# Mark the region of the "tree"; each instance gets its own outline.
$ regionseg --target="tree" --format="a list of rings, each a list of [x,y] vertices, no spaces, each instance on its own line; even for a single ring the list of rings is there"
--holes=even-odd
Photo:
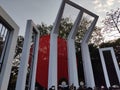
[[[13,63],[14,66],[18,66],[19,65],[19,61],[21,56],[23,46],[24,38],[23,36],[18,36],[17,41],[17,45],[16,46],[14,58]]]
[[[117,30],[120,34],[120,9],[119,8],[115,10],[111,10],[111,11],[106,13],[106,17],[102,22],[104,25],[104,31],[108,30],[106,31],[112,31]]]
[[[75,38],[76,48],[76,50],[79,46],[80,48],[80,42],[82,39],[84,35],[87,30],[87,29],[91,23],[91,19],[90,21],[87,17],[83,17],[81,23],[78,27],[78,31]],[[70,18],[66,17],[67,18],[62,18],[60,23],[59,30],[59,35],[58,36],[63,38],[66,39],[67,39],[69,33],[72,28],[73,24],[72,20]],[[95,28],[91,37],[90,43],[94,43],[95,45],[99,45],[103,39],[103,37],[101,33],[101,28],[99,27],[95,27]],[[38,28],[40,31],[40,35],[50,34],[50,30],[51,31],[53,26],[52,25],[48,26],[46,24],[42,23],[39,25],[38,24]]]
[[[40,36],[44,35],[49,34],[52,29],[53,26],[51,25],[48,26],[44,23],[39,24],[41,25],[37,25],[37,29],[38,28],[40,32]]]
[[[90,43],[94,43],[94,45],[99,46],[104,40],[104,38],[101,32],[101,28],[96,26],[95,26],[94,30],[91,36],[91,38],[89,42]]]
[[[67,39],[69,33],[73,25],[73,24],[70,18],[66,17],[67,18],[62,18],[60,23],[59,30],[59,35],[58,36],[63,38],[66,39]]]
[[[20,62],[21,55],[23,46],[24,38],[23,36],[18,36],[17,41],[17,43],[15,51],[14,59],[12,63],[13,63],[13,64],[10,77],[9,83],[8,90],[12,90],[15,89],[16,82],[17,78],[18,70]]]

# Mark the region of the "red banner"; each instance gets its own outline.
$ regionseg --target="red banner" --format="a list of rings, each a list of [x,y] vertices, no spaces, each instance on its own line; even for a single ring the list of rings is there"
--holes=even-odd
[[[37,72],[36,77],[36,81],[42,86],[47,88],[48,84],[48,72],[49,58],[50,42],[50,35],[45,35],[47,36],[42,36],[40,39],[39,46],[38,59]],[[68,80],[68,64],[67,59],[68,61],[67,54],[67,47],[66,40],[62,39],[63,38],[58,38],[58,73],[57,71],[58,75],[58,81],[64,78]]]

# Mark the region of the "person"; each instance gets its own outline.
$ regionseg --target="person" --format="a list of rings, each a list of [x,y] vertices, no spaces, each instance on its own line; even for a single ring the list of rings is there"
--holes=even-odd
[[[58,90],[62,90],[62,87],[58,87]]]
[[[69,89],[72,90],[76,90],[76,86],[75,88],[74,84],[72,84]]]
[[[87,90],[92,90],[92,88],[90,87],[88,87]]]
[[[55,90],[55,86],[50,86],[52,87],[48,90]]]

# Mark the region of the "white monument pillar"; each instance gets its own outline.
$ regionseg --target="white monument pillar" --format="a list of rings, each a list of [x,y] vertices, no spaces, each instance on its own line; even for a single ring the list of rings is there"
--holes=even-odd
[[[0,7],[0,23],[3,24],[4,27],[8,30],[5,38],[4,46],[0,59],[0,63],[2,63],[1,67],[0,68],[1,68],[0,77],[0,90],[7,90],[9,82],[11,72],[12,66],[12,62],[14,58],[15,49],[18,35],[19,29],[18,25],[14,22],[10,16]]]
[[[55,86],[55,90],[57,90],[57,85],[58,87],[57,82],[57,59],[58,61],[57,54],[58,56],[57,52],[58,54],[57,45],[58,47],[57,42],[58,30],[60,29],[58,29],[60,24],[61,18],[64,10],[65,2],[67,0],[63,0],[60,7],[59,11],[54,24],[53,27],[52,31],[50,35],[50,45],[49,60],[49,67],[48,80],[48,90],[49,90],[49,88],[52,88],[50,87]]]
[[[69,80],[69,85],[75,84],[73,85],[77,88],[79,88],[78,76],[77,67],[76,53],[75,48],[75,39],[74,41],[76,33],[78,29],[77,29],[82,17],[83,13],[82,11],[80,12],[79,13],[74,24],[68,37],[67,43],[68,57],[68,66]]]
[[[91,62],[89,50],[88,44],[86,43],[82,43],[81,46],[82,56],[83,64],[85,79],[85,83],[87,87],[93,87],[91,88],[95,87],[95,83],[93,73]]]
[[[28,70],[27,72],[28,64],[29,56],[31,44],[32,29],[31,23],[29,23],[31,22],[27,23],[25,37],[23,47],[21,59],[20,63],[20,67],[19,68],[17,81],[16,86],[16,90],[25,90],[26,85],[25,87],[26,81],[26,77]]]
[[[55,90],[57,90],[57,35],[55,34],[51,34],[50,39],[50,50],[49,63],[49,70],[48,83],[48,89],[52,87],[50,86],[55,86]]]
[[[94,18],[94,20],[91,24],[91,25],[88,30],[85,34],[82,41],[81,46],[82,55],[83,65],[84,69],[85,81],[87,87],[93,87],[91,88],[95,87],[95,83],[94,79],[92,66],[91,63],[90,53],[89,52],[88,41],[92,33],[92,31],[93,31],[98,18],[96,15]]]
[[[31,73],[31,79],[30,84],[31,82],[30,86],[30,90],[35,90],[36,76],[37,67],[38,55],[39,45],[39,41],[40,35],[39,37],[40,33],[39,35],[39,30],[37,29],[35,25],[33,25],[37,33],[35,37],[35,41],[34,44],[35,44],[33,58],[33,62],[32,66],[33,64],[32,69],[32,73],[31,71],[32,75]],[[33,24],[34,24],[34,23],[33,22]]]
[[[32,69],[36,71],[33,71],[32,75],[33,75],[31,79],[32,80],[28,82],[31,82],[31,86],[29,86],[30,90],[34,90],[35,86],[35,82],[36,72],[37,62],[38,50],[39,38],[38,40],[39,36],[39,32],[35,25],[32,21],[33,20],[28,20],[26,28],[25,37],[23,47],[21,59],[20,65],[18,73],[17,83],[16,86],[16,90],[25,90],[26,84],[26,78],[27,74],[28,70],[27,72],[28,66],[28,62],[30,57],[29,54],[30,54],[31,42],[33,29],[33,27],[37,35],[36,37],[36,41],[33,43],[35,43],[34,58],[32,59],[34,63]]]
[[[110,83],[107,70],[104,59],[102,51],[102,49],[99,49],[100,57],[101,57],[101,61],[103,69],[104,76],[105,78],[106,86],[109,87],[110,87]]]
[[[120,71],[117,61],[114,50],[115,49],[111,48],[111,52],[113,60],[113,61],[117,75],[119,83],[120,85]]]
[[[108,76],[107,69],[105,64],[105,60],[103,55],[103,51],[110,51],[111,53],[111,57],[112,55],[113,62],[116,72],[118,78],[119,84],[120,82],[120,72],[119,68],[116,57],[114,52],[113,47],[109,47],[105,48],[100,48],[99,51],[101,59],[103,70],[105,78],[105,80],[107,87],[108,87],[112,86],[110,85],[110,81]]]

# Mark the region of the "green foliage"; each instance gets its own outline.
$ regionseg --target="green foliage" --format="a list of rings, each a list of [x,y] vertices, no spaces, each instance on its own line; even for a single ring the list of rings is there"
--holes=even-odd
[[[92,22],[85,17],[83,17],[81,21],[81,22],[78,27],[78,31],[76,35],[75,40],[77,43],[81,43],[80,42],[85,34],[85,32],[86,32],[88,28],[91,23]]]
[[[15,58],[19,55],[20,55],[21,52],[22,54],[22,50],[24,39],[24,37],[22,36],[18,36],[17,43],[15,51],[14,59]]]
[[[94,29],[93,34],[92,32],[91,38],[89,42],[91,43],[95,43],[93,44],[99,46],[104,40],[104,38],[101,32],[101,28],[96,26]]]
[[[40,36],[48,34],[50,34],[50,30],[51,31],[53,26],[51,25],[47,26],[46,24],[42,23],[39,25],[37,25],[37,29],[38,28],[40,32]]]
[[[67,37],[69,33],[72,28],[73,24],[71,20],[69,19],[71,18],[62,18],[60,23],[59,30],[59,37],[61,37],[65,39],[67,39]]]
[[[85,33],[90,25],[91,23],[91,19],[90,21],[87,17],[83,17],[82,20],[77,29],[78,29],[78,31],[75,38],[76,48],[77,52],[79,50],[80,44],[80,43],[82,39],[85,34]],[[59,32],[58,36],[63,38],[66,39],[67,39],[68,35],[69,34],[71,29],[72,29],[73,25],[73,23],[71,19],[67,17],[66,18],[62,18],[60,22],[59,31]],[[103,41],[103,37],[101,33],[101,28],[97,27],[96,26],[91,37],[90,42],[91,43],[95,43],[93,44],[98,45]],[[39,25],[38,24],[38,28],[40,31],[40,36],[48,34],[50,34],[51,31],[53,26],[51,25],[47,26],[46,24],[42,23]]]
[[[23,46],[24,38],[23,36],[18,36],[17,41],[17,43],[15,51],[14,60],[12,62],[13,64],[10,77],[9,83],[8,90],[14,90],[15,88],[17,78],[18,70],[20,62],[20,59],[22,51]]]

